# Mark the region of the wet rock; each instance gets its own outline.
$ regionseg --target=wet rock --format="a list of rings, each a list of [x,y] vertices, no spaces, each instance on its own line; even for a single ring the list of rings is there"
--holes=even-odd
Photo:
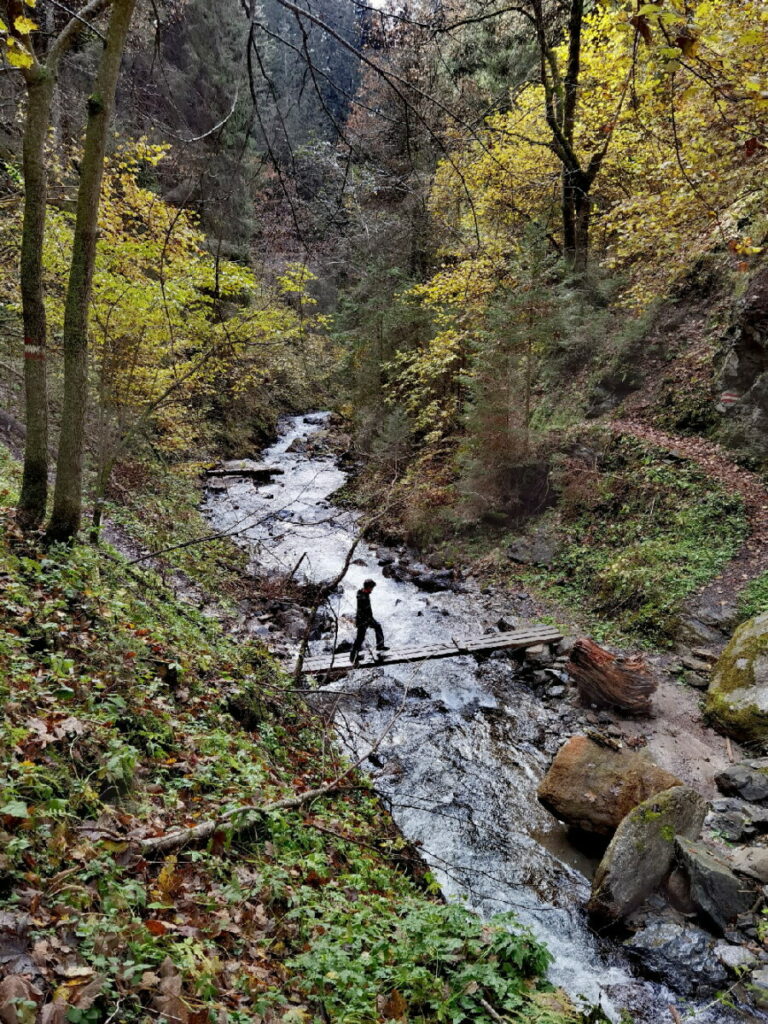
[[[738,739],[751,742],[759,742],[768,739],[768,612],[764,612],[748,621],[738,628],[715,666],[706,701],[706,713],[718,727]]]
[[[691,838],[698,836],[706,814],[706,802],[700,794],[686,786],[676,786],[654,796],[638,805],[622,820],[595,874],[588,910],[597,920],[614,921],[625,917],[659,886],[669,872],[673,862],[676,835]]]
[[[496,626],[500,632],[507,632],[515,630],[517,627],[517,620],[510,618],[500,617],[496,623]]]
[[[556,699],[560,698],[564,696],[566,692],[566,687],[562,685],[556,685],[549,688],[547,692],[549,697]]]
[[[728,851],[731,867],[735,872],[746,876],[762,883],[768,883],[768,847],[749,847],[741,846]]]
[[[291,639],[297,640],[303,638],[307,628],[308,621],[306,617],[296,609],[291,608],[279,611],[276,616],[276,621],[283,634]]]
[[[407,582],[411,583],[421,590],[428,593],[435,593],[454,589],[455,579],[455,571],[450,569],[431,571],[414,567],[408,564],[402,558],[398,561],[383,565],[382,573],[385,577],[392,578],[400,582]]]
[[[611,836],[628,812],[650,796],[681,784],[677,777],[659,767],[643,754],[621,750],[608,749],[585,736],[573,736],[562,746],[539,787],[538,796],[541,803],[558,818],[583,831]]]
[[[679,861],[689,878],[691,898],[701,912],[720,932],[724,932],[739,914],[746,913],[754,904],[756,896],[754,889],[734,874],[728,862],[702,843],[677,835],[675,842],[676,853]]]
[[[633,958],[639,962],[647,973],[684,995],[711,993],[723,987],[728,982],[728,972],[715,956],[715,939],[702,929],[692,924],[668,920],[652,921],[623,944]]]
[[[715,782],[719,790],[726,795],[738,796],[747,801],[754,802],[761,802],[768,799],[768,775],[744,764],[730,766],[715,776]]]

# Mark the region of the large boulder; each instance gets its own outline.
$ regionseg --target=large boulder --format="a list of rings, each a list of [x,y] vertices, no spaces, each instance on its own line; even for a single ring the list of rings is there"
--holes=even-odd
[[[739,627],[716,664],[706,698],[706,711],[711,720],[724,731],[738,739],[751,742],[759,742],[768,739],[768,612],[764,612]]]
[[[725,932],[739,915],[751,909],[756,899],[755,887],[736,877],[728,862],[703,844],[678,835],[675,841],[677,855],[690,881],[690,893],[692,901],[705,917],[721,932]]]
[[[680,785],[657,794],[634,808],[621,822],[596,872],[588,907],[589,913],[601,921],[615,921],[624,917],[639,906],[661,883],[669,873],[673,863],[676,836],[697,838],[706,815],[707,805],[703,797],[694,790]]]
[[[577,735],[568,740],[560,749],[539,787],[538,798],[549,811],[568,824],[587,832],[611,836],[629,811],[640,803],[659,792],[682,784],[678,778],[659,767],[643,754],[626,750],[616,750],[602,746],[585,736]]]
[[[712,992],[728,984],[728,971],[715,957],[716,940],[708,933],[690,923],[664,919],[651,921],[623,944],[634,960],[639,961],[645,972],[684,995],[700,995]]]

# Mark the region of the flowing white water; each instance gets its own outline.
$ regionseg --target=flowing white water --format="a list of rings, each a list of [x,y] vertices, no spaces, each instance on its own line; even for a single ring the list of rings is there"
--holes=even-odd
[[[563,842],[563,830],[538,803],[535,790],[551,758],[540,749],[546,728],[552,736],[552,713],[543,714],[539,700],[515,678],[514,664],[502,656],[479,663],[469,656],[449,660],[357,670],[336,687],[345,691],[337,718],[338,735],[356,758],[372,753],[366,764],[404,835],[417,844],[449,900],[460,900],[483,915],[511,911],[548,946],[554,957],[550,978],[576,999],[601,1006],[615,1022],[626,1007],[638,1023],[654,1024],[673,1019],[668,1008],[676,1004],[685,1019],[701,1024],[726,1024],[737,1019],[722,1007],[694,1008],[689,1018],[679,998],[664,987],[636,979],[622,955],[590,932],[581,909],[591,888],[576,855]],[[260,570],[291,571],[302,559],[297,574],[312,580],[329,580],[339,572],[356,533],[356,515],[333,507],[329,498],[346,480],[332,459],[306,456],[300,442],[324,425],[323,415],[308,418],[292,417],[283,423],[278,442],[263,453],[263,461],[284,470],[270,485],[255,487],[250,481],[234,480],[207,496],[206,513],[218,529],[236,532]],[[372,604],[392,646],[442,641],[487,631],[501,614],[510,619],[515,611],[468,585],[462,593],[425,594],[411,583],[383,577],[377,550],[361,542],[333,604],[340,623],[340,638],[353,639],[355,593],[367,576],[377,579]],[[562,738],[568,736],[568,706],[560,716]],[[327,639],[314,643],[312,653],[323,653]]]

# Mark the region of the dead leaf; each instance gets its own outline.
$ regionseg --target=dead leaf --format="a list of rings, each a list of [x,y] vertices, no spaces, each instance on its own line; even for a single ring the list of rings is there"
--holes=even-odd
[[[396,1020],[405,1019],[407,1010],[407,1002],[398,990],[392,990],[388,997],[379,996],[377,1000],[377,1006],[382,1017],[387,1020]]]
[[[159,993],[152,997],[154,1005],[167,1019],[170,1024],[190,1024],[190,1011],[181,996],[182,988],[182,978],[170,957],[166,957],[159,969]]]
[[[67,1003],[57,997],[53,1002],[48,1004],[42,1009],[40,1017],[40,1024],[66,1024],[66,1020],[69,1007]]]
[[[28,979],[19,975],[9,975],[0,982],[0,1023],[5,1024],[33,1024],[36,1014],[36,1007],[27,1007],[18,1004],[26,1002],[37,1003],[41,993],[34,988]]]
[[[145,926],[150,933],[155,936],[161,936],[167,933],[168,929],[165,923],[157,919],[150,919],[145,922]]]

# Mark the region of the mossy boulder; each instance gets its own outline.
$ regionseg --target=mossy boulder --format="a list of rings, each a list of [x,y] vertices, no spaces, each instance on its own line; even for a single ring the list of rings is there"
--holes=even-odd
[[[658,766],[644,754],[604,747],[582,734],[570,738],[560,749],[538,789],[538,799],[551,813],[571,826],[590,833],[611,836],[629,811],[643,801],[657,793],[681,784],[681,780]]]
[[[707,803],[699,793],[685,786],[677,786],[656,795],[635,807],[620,824],[596,872],[588,908],[591,915],[600,921],[618,921],[633,911],[656,889],[670,872],[675,854],[675,838],[679,835],[692,839],[698,837],[707,811]]]
[[[706,699],[706,712],[713,724],[735,738],[747,742],[762,742],[768,740],[768,612],[764,612],[739,627],[715,666]]]

